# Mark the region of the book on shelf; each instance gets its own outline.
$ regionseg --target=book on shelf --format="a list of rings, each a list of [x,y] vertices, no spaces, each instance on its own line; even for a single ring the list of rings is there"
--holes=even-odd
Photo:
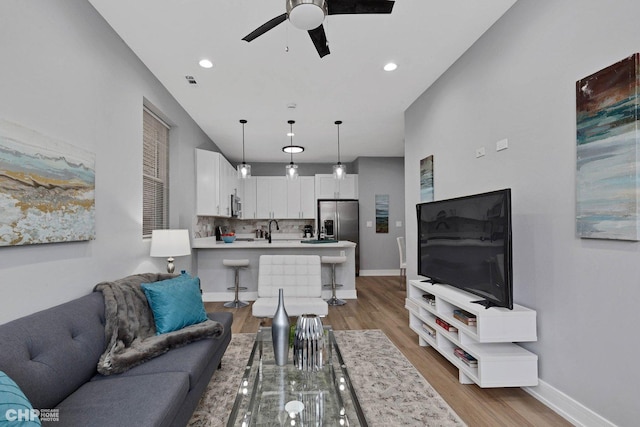
[[[423,323],[422,326],[422,328],[430,337],[435,338],[436,336],[436,331],[432,327],[428,325]]]
[[[458,331],[457,328],[451,325],[445,321],[439,318],[436,318],[436,323],[440,326],[446,330],[450,332],[456,332]]]
[[[460,348],[456,348],[455,350],[454,348],[454,355],[464,362],[466,364],[471,367],[476,367],[477,365],[477,359],[476,359],[468,353]]]
[[[454,318],[469,326],[475,326],[477,325],[477,321],[476,316],[463,310],[459,309],[454,309],[453,314]]]

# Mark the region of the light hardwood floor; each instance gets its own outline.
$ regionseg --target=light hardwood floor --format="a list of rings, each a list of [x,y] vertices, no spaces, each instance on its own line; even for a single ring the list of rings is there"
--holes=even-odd
[[[459,383],[457,369],[436,351],[428,347],[419,347],[417,335],[408,327],[408,313],[404,306],[406,290],[398,277],[358,277],[356,281],[358,300],[349,300],[345,306],[329,307],[329,314],[323,323],[330,325],[336,330],[381,329],[469,426],[571,426],[571,424],[541,403],[519,388],[483,389],[475,385],[463,385]],[[234,313],[233,333],[256,332],[259,326],[259,320],[251,316],[251,306],[239,309],[227,309],[220,303],[205,303],[207,311],[230,311]]]

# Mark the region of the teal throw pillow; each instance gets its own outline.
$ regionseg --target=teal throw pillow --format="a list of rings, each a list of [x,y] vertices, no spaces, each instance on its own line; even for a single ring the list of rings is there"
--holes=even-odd
[[[41,423],[37,415],[38,411],[34,410],[31,404],[24,394],[15,382],[0,370],[0,427],[30,427],[41,426]]]
[[[193,278],[187,274],[182,274],[175,278],[141,285],[153,313],[156,330],[158,335],[178,330],[188,326],[206,321],[208,318],[205,310],[200,291],[200,282],[197,277]]]

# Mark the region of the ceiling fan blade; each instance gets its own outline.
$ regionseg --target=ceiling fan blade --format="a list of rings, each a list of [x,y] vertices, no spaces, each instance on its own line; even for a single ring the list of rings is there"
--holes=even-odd
[[[309,34],[318,53],[321,58],[329,54],[330,52],[327,42],[326,35],[322,24],[316,28],[308,31]]]
[[[343,14],[371,14],[375,13],[382,14],[387,14],[391,13],[395,2],[386,0],[327,0],[328,14],[330,15]]]
[[[287,14],[285,13],[272,19],[261,26],[243,38],[242,40],[249,42],[262,35],[268,31],[272,29],[283,22],[287,19]]]

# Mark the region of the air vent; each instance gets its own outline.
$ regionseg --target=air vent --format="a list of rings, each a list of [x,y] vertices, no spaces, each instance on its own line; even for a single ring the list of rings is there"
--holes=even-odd
[[[197,82],[193,76],[187,75],[186,74],[185,78],[191,86],[192,85],[197,85]]]

